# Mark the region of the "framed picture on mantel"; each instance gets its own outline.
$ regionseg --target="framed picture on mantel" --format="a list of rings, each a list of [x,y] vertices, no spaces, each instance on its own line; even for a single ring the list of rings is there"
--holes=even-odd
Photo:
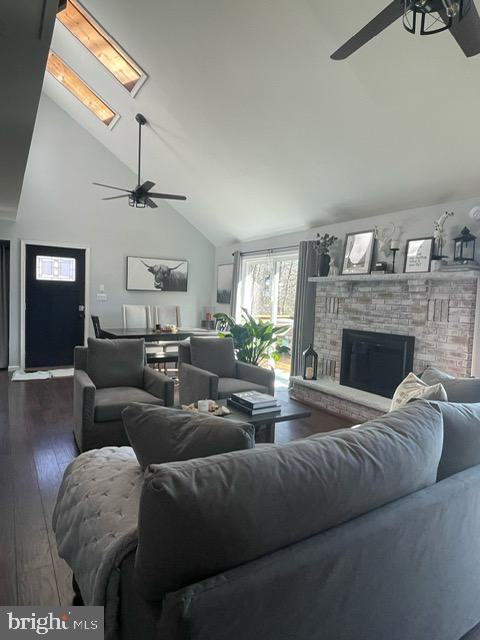
[[[423,238],[411,239],[407,241],[404,271],[406,273],[424,273],[430,271],[433,251],[434,241],[434,237],[427,237]]]
[[[372,231],[353,233],[347,233],[345,240],[345,248],[342,267],[342,275],[365,275],[370,273],[375,242],[375,233],[373,229]]]

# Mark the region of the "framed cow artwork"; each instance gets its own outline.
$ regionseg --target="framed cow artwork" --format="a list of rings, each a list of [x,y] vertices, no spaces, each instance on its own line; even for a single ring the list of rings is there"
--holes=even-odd
[[[188,262],[183,259],[172,259],[133,257],[129,256],[127,259],[127,290],[157,291],[174,292],[186,292],[188,284]]]

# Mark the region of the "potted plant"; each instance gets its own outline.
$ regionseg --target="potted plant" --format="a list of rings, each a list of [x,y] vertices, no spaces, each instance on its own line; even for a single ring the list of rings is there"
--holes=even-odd
[[[318,275],[322,277],[328,276],[329,272],[331,257],[329,253],[330,249],[338,239],[338,238],[327,233],[322,236],[317,232],[317,239],[315,242],[315,250],[319,258],[318,263]]]
[[[239,324],[228,314],[218,313],[214,316],[222,329],[219,335],[232,337],[237,358],[241,361],[256,365],[266,363],[271,359],[278,361],[281,355],[290,353],[290,349],[285,343],[283,337],[289,330],[289,326],[274,326],[272,322],[257,320],[242,307],[242,315],[243,323]]]

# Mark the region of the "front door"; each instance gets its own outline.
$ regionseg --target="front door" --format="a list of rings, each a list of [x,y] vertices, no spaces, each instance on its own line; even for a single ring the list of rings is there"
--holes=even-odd
[[[64,366],[73,366],[73,351],[75,346],[84,344],[85,299],[85,249],[79,249],[39,245],[26,245],[25,320],[25,368],[40,368]]]

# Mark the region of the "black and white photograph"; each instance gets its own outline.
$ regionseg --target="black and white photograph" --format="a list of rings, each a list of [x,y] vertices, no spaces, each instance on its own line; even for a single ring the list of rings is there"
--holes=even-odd
[[[127,290],[161,291],[170,292],[186,292],[188,285],[188,262],[183,259],[146,258],[129,256],[127,259]]]
[[[233,268],[233,264],[222,264],[217,266],[217,304],[230,304],[231,300],[232,290]]]
[[[431,264],[434,241],[434,237],[424,237],[426,238],[411,239],[407,241],[404,272],[407,273],[420,273],[429,272],[431,269]]]
[[[344,256],[342,266],[342,275],[350,275],[369,274],[371,270],[371,266],[375,241],[375,231],[369,231],[354,233],[350,233],[346,235]]]

